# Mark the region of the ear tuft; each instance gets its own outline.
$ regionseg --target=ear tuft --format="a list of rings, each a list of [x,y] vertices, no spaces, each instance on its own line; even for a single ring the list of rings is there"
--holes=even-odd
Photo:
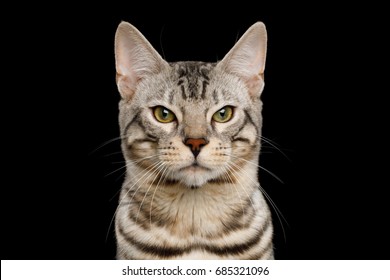
[[[262,22],[257,22],[250,27],[233,47],[219,64],[225,71],[238,76],[244,80],[248,88],[248,90],[251,96],[260,96],[264,84],[263,79],[263,75],[265,67],[267,44],[267,34],[265,26]]]
[[[121,22],[118,27],[115,36],[115,54],[118,90],[123,98],[127,99],[131,99],[135,92],[137,85],[141,79],[149,75],[159,73],[167,64],[141,33],[132,25],[126,22]]]

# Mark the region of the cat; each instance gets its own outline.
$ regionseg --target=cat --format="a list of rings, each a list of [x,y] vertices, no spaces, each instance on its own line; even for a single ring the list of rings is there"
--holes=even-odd
[[[272,218],[270,211],[261,191],[258,179],[258,163],[261,145],[262,107],[261,95],[264,85],[264,71],[266,56],[267,33],[263,22],[257,22],[251,26],[221,61],[213,63],[193,61],[167,63],[141,33],[129,23],[121,22],[116,30],[115,41],[116,82],[121,98],[119,105],[119,120],[122,143],[122,150],[126,163],[126,175],[121,191],[115,221],[117,245],[117,259],[274,259]]]

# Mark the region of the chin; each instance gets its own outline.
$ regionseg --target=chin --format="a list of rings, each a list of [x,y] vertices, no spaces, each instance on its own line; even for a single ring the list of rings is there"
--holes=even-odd
[[[199,188],[206,184],[208,181],[214,178],[214,176],[212,176],[212,170],[200,166],[196,166],[192,165],[180,169],[174,172],[172,172],[171,179],[178,181],[188,188]]]
[[[179,171],[178,171],[176,175],[177,175],[176,179],[180,181],[181,183],[187,187],[193,188],[197,188],[201,187],[207,183],[209,181],[217,177],[217,174],[211,170],[210,169],[199,166],[188,166],[190,167],[183,168]]]
[[[199,188],[206,184],[209,180],[208,178],[198,176],[194,176],[192,177],[188,177],[180,181],[186,186],[192,188]]]

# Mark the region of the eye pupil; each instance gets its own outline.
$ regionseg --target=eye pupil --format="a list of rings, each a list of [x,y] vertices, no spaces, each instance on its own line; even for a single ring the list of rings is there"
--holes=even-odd
[[[213,115],[213,120],[221,123],[229,121],[232,118],[233,114],[233,107],[229,106],[226,106],[224,107],[218,111]]]
[[[176,118],[174,114],[170,110],[166,108],[161,106],[158,106],[154,108],[153,112],[155,117],[159,122],[168,123],[174,121]]]

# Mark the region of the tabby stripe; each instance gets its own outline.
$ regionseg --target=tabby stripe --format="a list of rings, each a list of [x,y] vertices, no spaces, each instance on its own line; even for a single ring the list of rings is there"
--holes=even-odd
[[[214,100],[214,104],[217,104],[219,101],[218,95],[216,90],[214,90],[212,94],[212,96]]]
[[[146,129],[145,127],[140,120],[139,116],[137,115],[125,126],[124,133],[122,137],[127,137],[128,135],[127,133],[130,128],[133,124],[135,121],[140,126],[143,131],[146,131]],[[140,139],[135,140],[135,142],[137,141],[138,142],[147,141],[152,142],[156,142],[158,139],[154,136],[148,133],[145,133],[147,137],[148,138]]]
[[[129,129],[132,125],[137,119],[137,114],[135,114],[133,118],[132,117],[131,121],[128,122],[124,129],[124,132],[122,136],[125,137],[127,137],[128,134],[127,133]]]
[[[149,220],[142,215],[142,218],[141,215],[137,215],[139,216],[137,217],[130,212],[128,216],[133,223],[139,226],[143,229],[146,230],[150,230],[150,227]]]
[[[222,246],[224,247],[206,245],[203,249],[204,249],[209,252],[215,254],[219,256],[228,255],[232,255],[241,254],[249,250],[250,249],[260,241],[263,234],[263,231],[257,231],[257,234],[246,242],[229,246]]]
[[[200,71],[200,73],[206,81],[210,81],[208,80],[210,79],[208,75],[210,71],[210,70],[205,68],[201,68]]]
[[[246,138],[238,137],[232,140],[235,141],[240,141],[245,142],[249,144],[250,144],[250,140]]]
[[[158,214],[163,213],[160,209],[156,209],[150,214],[150,209],[145,205],[149,205],[149,199],[145,204],[145,194],[138,191],[135,195],[133,194],[128,194],[128,196],[132,201],[133,208],[130,211],[128,216],[133,223],[145,229],[150,227],[150,223],[158,227],[167,227],[171,226],[175,223],[175,219],[166,214]],[[158,178],[151,184],[156,185],[158,181]],[[144,201],[143,206],[139,209],[139,204],[140,206],[143,200]],[[132,214],[137,213],[136,216]],[[147,198],[150,199],[150,197]]]
[[[199,66],[193,63],[186,63],[186,69],[187,73],[191,73],[192,75],[197,69],[198,67]]]
[[[183,66],[179,68],[178,71],[179,79],[188,74],[187,73],[187,72],[185,67]]]
[[[159,211],[152,211],[152,215],[150,215],[150,208],[141,207],[139,210],[139,206],[144,198],[144,193],[133,196],[134,194],[128,196],[133,198],[134,212],[139,214],[135,215],[131,211],[129,214],[129,218],[134,224],[138,225],[145,230],[150,229],[150,223],[158,227],[169,227],[174,225],[176,221],[173,217],[170,217],[165,214],[163,215],[158,215]],[[235,210],[228,221],[221,221],[223,227],[223,231],[218,235],[210,235],[207,237],[215,239],[215,238],[219,238],[232,232],[246,229],[250,227],[253,220],[254,220],[255,216],[254,210],[250,206],[251,202],[248,198],[243,205],[244,209],[249,209],[253,210],[249,213],[248,211],[244,211],[240,208]],[[247,221],[238,222],[246,216],[244,215],[248,216]],[[157,185],[157,182],[152,184]]]
[[[147,244],[140,242],[133,238],[129,235],[125,233],[121,224],[118,227],[120,235],[122,235],[125,240],[134,246],[139,250],[145,253],[147,253],[153,255],[157,255],[163,257],[171,257],[184,254],[185,253],[190,251],[192,249],[189,247],[183,248],[179,248],[163,246],[159,246]]]
[[[249,121],[255,128],[256,130],[256,137],[257,139],[259,134],[258,127],[255,123],[250,115],[247,110],[244,110],[244,112],[246,116],[246,117]]]
[[[145,133],[145,135],[150,139],[147,139],[155,142],[158,141],[158,138],[148,133]]]
[[[208,183],[217,184],[224,184],[226,183],[231,184],[231,181],[233,181],[234,184],[236,182],[235,178],[230,178],[232,179],[230,182],[230,180],[228,181],[224,176],[220,176],[222,177],[214,178],[208,181]]]
[[[119,224],[118,230],[125,240],[134,246],[139,250],[145,253],[156,255],[166,258],[185,254],[197,249],[206,251],[214,254],[219,256],[228,255],[232,255],[241,254],[247,251],[260,242],[261,238],[266,230],[270,225],[270,219],[267,219],[266,224],[263,230],[258,230],[256,235],[247,241],[243,243],[227,246],[217,246],[201,244],[195,244],[192,246],[181,247],[162,246],[147,244],[139,241],[125,233],[123,229],[121,224]]]
[[[202,84],[202,91],[201,98],[204,99],[205,97],[206,89],[209,83],[205,80],[204,80]]]
[[[141,128],[143,131],[146,131],[146,128],[142,122],[139,116],[138,115],[137,121],[138,119],[137,123]]]
[[[246,229],[250,227],[255,215],[253,213],[249,216],[249,220],[245,223],[241,222],[237,222],[237,219],[232,219],[228,222],[227,223],[223,222],[222,223],[224,227],[223,232],[223,234],[219,235],[219,237],[225,235],[229,234],[232,232],[234,232]],[[241,213],[243,212],[241,211],[240,211]]]
[[[222,224],[224,228],[223,230],[223,234],[228,234],[234,231],[242,230],[248,228],[253,220],[254,216],[254,214],[253,209],[249,206],[251,206],[251,201],[250,199],[246,199],[245,204],[242,205],[242,208],[235,209],[231,216],[231,219],[227,221],[221,221]],[[248,216],[249,214],[249,221],[245,222],[241,220],[244,219],[244,216]],[[242,209],[243,208],[246,209],[252,209],[252,213],[248,213],[248,211],[242,211]]]
[[[189,77],[188,79],[188,88],[190,95],[189,97],[192,98],[197,98],[198,86],[197,81],[198,83],[198,80],[190,82]]]
[[[246,251],[250,249],[255,245],[259,243],[264,234],[270,226],[271,224],[271,220],[269,215],[264,223],[264,226],[262,230],[258,230],[256,235],[254,236],[246,242],[244,243],[228,246],[224,247],[208,246],[204,248],[207,251],[214,254],[221,256],[228,254],[233,255],[244,253]],[[267,248],[261,252],[266,252]]]
[[[149,138],[136,139],[132,142],[135,143],[139,143],[150,142],[154,143],[158,141],[156,140],[158,139],[152,138],[147,137]]]
[[[182,97],[185,101],[187,97],[185,91],[184,85],[181,85],[181,91]]]
[[[158,174],[156,178],[151,184],[157,186],[158,183],[162,186],[168,187],[173,186],[179,183],[179,181],[178,180],[166,178],[165,175],[163,178],[162,174]]]
[[[232,136],[233,142],[234,140],[239,133],[244,129],[248,122],[248,117],[246,113],[245,116],[242,126],[238,129],[238,131]]]
[[[257,253],[251,256],[249,259],[254,260],[258,260],[263,259],[265,254],[266,254],[271,250],[273,249],[273,245],[271,241],[270,239],[267,245],[264,249]]]

